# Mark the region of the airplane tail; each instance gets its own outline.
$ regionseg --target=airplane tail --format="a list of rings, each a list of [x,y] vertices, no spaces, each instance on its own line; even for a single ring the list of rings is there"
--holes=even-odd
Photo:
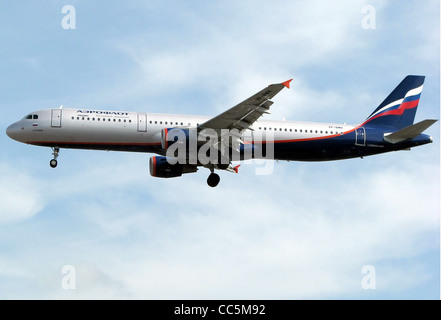
[[[388,142],[393,144],[401,142],[407,140],[415,138],[432,125],[438,121],[433,119],[428,119],[420,122],[407,127],[392,133],[384,133],[384,140]]]
[[[410,75],[405,78],[365,121],[363,125],[379,127],[383,127],[389,129],[399,130],[413,125],[416,112],[422,91],[425,78],[424,76],[418,76]]]

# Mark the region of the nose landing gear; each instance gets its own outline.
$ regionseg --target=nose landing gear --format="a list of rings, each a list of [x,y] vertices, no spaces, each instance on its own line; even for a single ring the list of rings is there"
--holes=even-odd
[[[57,159],[59,155],[59,151],[60,151],[59,147],[52,147],[53,152],[52,154],[54,157],[54,159],[50,160],[50,167],[55,168],[56,168],[58,163],[57,160]]]

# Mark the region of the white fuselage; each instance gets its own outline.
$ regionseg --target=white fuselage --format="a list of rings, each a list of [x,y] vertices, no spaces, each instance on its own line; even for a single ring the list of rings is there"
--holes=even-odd
[[[30,144],[48,146],[58,146],[66,148],[73,148],[96,149],[129,151],[148,152],[155,152],[161,141],[161,130],[167,128],[195,128],[211,118],[207,116],[199,116],[132,112],[122,111],[107,111],[83,109],[64,109],[47,109],[34,112],[9,127],[7,133],[13,139]],[[331,138],[354,130],[355,126],[343,124],[279,121],[266,121],[262,120],[255,122],[250,130],[245,130],[242,137],[243,141],[263,141],[268,134],[274,137],[274,142],[295,141],[302,141]]]

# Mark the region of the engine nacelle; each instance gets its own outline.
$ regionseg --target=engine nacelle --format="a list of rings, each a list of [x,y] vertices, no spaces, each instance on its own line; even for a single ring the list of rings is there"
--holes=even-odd
[[[161,130],[161,146],[163,150],[167,150],[171,145],[177,142],[182,143],[186,143],[187,147],[190,133],[189,129],[173,128],[166,128]],[[197,140],[197,137],[195,133],[195,137]]]
[[[231,159],[240,160],[245,157],[245,145],[242,140],[239,130],[221,130],[221,132],[207,128],[199,131],[197,128],[166,128],[161,130],[161,147],[165,152],[166,157],[178,159],[182,162],[196,163],[204,166],[208,164],[216,165],[220,169],[225,169],[229,166]],[[251,149],[247,158],[252,158],[252,144]],[[174,168],[169,168],[168,171],[179,170]]]
[[[198,170],[195,165],[181,164],[178,163],[174,164],[169,163],[168,158],[161,156],[150,157],[149,167],[150,169],[150,173],[153,177],[168,178],[178,177],[183,174],[196,172]]]
[[[210,138],[217,142],[218,138],[216,131],[211,129],[204,129],[200,131],[195,128],[166,128],[161,130],[161,148],[164,150],[168,150],[169,147],[174,144],[177,143],[184,145],[189,150],[190,145],[196,149],[200,147],[206,143]]]

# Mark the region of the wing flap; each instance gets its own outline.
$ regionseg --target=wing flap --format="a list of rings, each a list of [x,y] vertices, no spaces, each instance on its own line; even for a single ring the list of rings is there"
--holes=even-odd
[[[271,99],[285,87],[289,88],[289,84],[292,79],[282,83],[270,85],[232,108],[209,120],[199,126],[199,129],[208,129],[208,128],[216,130],[225,129],[236,129],[240,131],[250,128],[255,121],[260,118],[263,114],[267,114],[270,107],[273,103],[270,99]]]

